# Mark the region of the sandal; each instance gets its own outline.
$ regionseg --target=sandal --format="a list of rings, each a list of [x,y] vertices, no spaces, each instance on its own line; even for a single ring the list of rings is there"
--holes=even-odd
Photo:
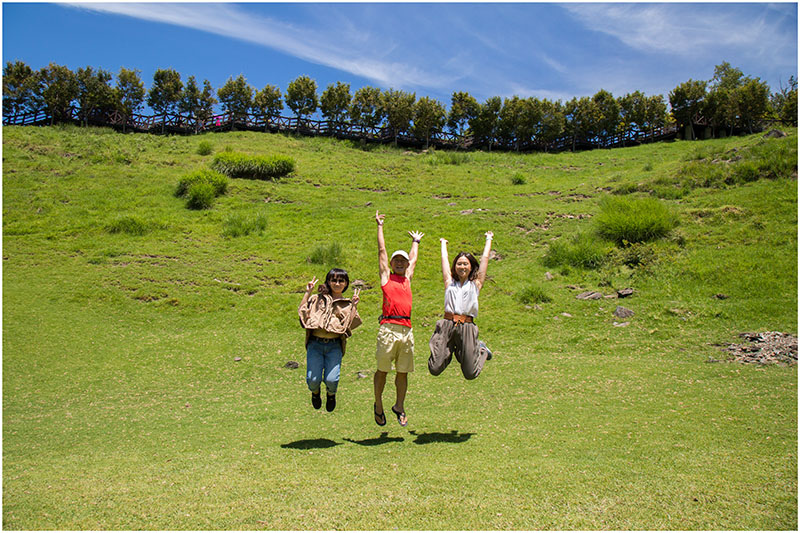
[[[385,413],[383,412],[379,414],[376,410],[376,404],[373,405],[373,409],[375,420],[375,422],[380,426],[385,426],[387,422],[386,420]]]
[[[393,413],[397,416],[398,423],[403,427],[407,426],[408,421],[407,418],[406,413],[403,411],[399,412],[395,410],[394,406],[392,406],[391,409]]]

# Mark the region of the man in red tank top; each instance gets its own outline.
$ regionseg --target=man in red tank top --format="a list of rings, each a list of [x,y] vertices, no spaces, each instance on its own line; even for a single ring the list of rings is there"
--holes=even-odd
[[[404,404],[408,383],[408,373],[413,372],[414,339],[411,323],[412,295],[410,285],[417,259],[419,243],[424,234],[419,232],[409,232],[412,238],[412,244],[410,253],[400,250],[394,252],[390,259],[386,251],[383,230],[384,216],[376,211],[376,220],[378,228],[379,267],[383,297],[382,312],[376,350],[377,370],[374,376],[374,392],[375,396],[374,415],[376,423],[381,426],[387,424],[382,399],[387,377],[394,362],[395,370],[396,402],[391,408],[401,426],[406,426],[408,421],[404,408]]]

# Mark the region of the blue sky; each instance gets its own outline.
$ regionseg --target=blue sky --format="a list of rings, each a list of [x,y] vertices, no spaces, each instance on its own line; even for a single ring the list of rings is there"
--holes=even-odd
[[[3,62],[20,60],[37,69],[53,62],[75,69],[88,65],[117,73],[121,67],[138,69],[147,88],[157,68],[174,68],[185,78],[209,79],[215,89],[242,73],[257,90],[271,83],[284,91],[291,80],[306,74],[316,81],[320,92],[336,80],[351,84],[351,92],[366,85],[400,89],[440,100],[448,109],[453,91],[467,91],[481,102],[492,96],[532,96],[565,101],[576,96],[590,96],[604,88],[618,97],[635,90],[666,96],[676,85],[689,79],[710,79],[715,65],[727,61],[750,76],[762,78],[775,90],[792,75],[797,76],[797,3],[336,3],[3,3]]]

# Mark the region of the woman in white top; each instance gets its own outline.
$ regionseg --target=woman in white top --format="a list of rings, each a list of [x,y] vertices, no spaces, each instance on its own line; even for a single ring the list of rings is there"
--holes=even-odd
[[[439,320],[429,343],[430,351],[428,366],[430,373],[435,376],[441,374],[450,363],[454,354],[460,364],[463,375],[468,380],[475,379],[480,373],[486,360],[491,358],[491,353],[483,342],[478,340],[478,329],[474,322],[478,312],[478,296],[485,280],[493,234],[490,230],[485,234],[486,240],[480,263],[470,253],[460,252],[454,260],[451,267],[448,259],[447,240],[441,239],[441,249],[442,271],[445,290],[445,309],[444,318]]]

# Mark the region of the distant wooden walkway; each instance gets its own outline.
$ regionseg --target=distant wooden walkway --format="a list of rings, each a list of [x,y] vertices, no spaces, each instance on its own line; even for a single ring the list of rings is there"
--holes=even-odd
[[[394,142],[394,136],[389,127],[366,127],[356,124],[283,117],[267,117],[251,114],[236,116],[230,113],[214,115],[204,122],[182,114],[149,115],[133,114],[127,117],[118,112],[94,114],[82,119],[78,108],[72,108],[67,122],[113,128],[120,131],[161,134],[178,134],[182,135],[229,131],[257,131],[277,133],[290,133],[308,136],[324,136],[365,142],[386,144]],[[548,143],[532,141],[519,143],[519,147],[494,141],[491,150],[530,152],[557,152],[569,150],[585,150],[631,146],[677,138],[678,128],[671,126],[647,132],[626,131],[618,134],[605,141],[599,139],[573,141],[572,136],[565,136]],[[472,137],[441,131],[431,133],[429,145],[437,149],[470,150],[486,146],[477,144]],[[44,111],[33,113],[3,116],[3,125],[32,126],[46,126],[52,123],[52,117]],[[425,142],[405,132],[397,137],[398,146],[424,148]]]

